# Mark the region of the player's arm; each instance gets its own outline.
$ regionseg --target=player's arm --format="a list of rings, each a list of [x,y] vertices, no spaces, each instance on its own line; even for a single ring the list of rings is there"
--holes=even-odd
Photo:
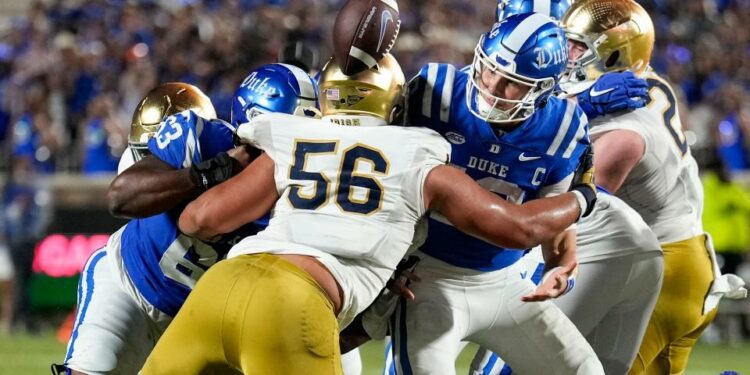
[[[590,190],[587,194],[570,192],[553,197],[534,200],[521,205],[513,204],[482,188],[462,171],[450,166],[438,166],[431,170],[425,181],[424,194],[426,207],[441,213],[459,230],[485,239],[499,246],[513,248],[529,248],[554,238],[561,232],[577,221],[583,209],[589,212],[588,208],[593,202],[593,187],[576,187]],[[582,203],[578,195],[584,196],[588,195],[591,199]]]
[[[152,155],[147,156],[128,168],[115,178],[110,186],[107,194],[110,213],[115,216],[128,218],[137,217],[148,217],[169,210],[195,198],[205,190],[206,186],[200,172],[209,174],[209,184],[216,184],[239,172],[241,168],[249,163],[251,156],[251,151],[244,146],[227,151],[226,156],[222,155],[191,168],[176,169],[167,163]],[[197,169],[204,167],[203,172]]]
[[[645,152],[645,142],[642,137],[633,131],[625,130],[612,130],[601,135],[594,142],[594,150],[596,157],[594,163],[596,170],[595,177],[598,184],[613,194],[617,192],[624,182],[632,170],[642,158]]]
[[[576,261],[576,239],[577,239],[575,225],[566,229],[551,240],[542,242],[541,246],[545,262],[546,268],[549,269],[562,265],[570,264]],[[573,179],[573,173],[558,183],[544,187],[540,190],[539,197],[545,197],[555,196],[566,192],[570,186]]]
[[[108,191],[109,210],[112,215],[120,217],[147,217],[171,209],[180,203],[196,197],[202,191],[190,179],[188,169],[174,169],[168,164],[150,154],[137,162],[115,178],[111,184]]]
[[[279,196],[275,186],[274,171],[274,162],[264,153],[256,159],[247,167],[234,177],[210,189],[188,204],[181,214],[178,223],[180,230],[187,235],[211,242],[223,234],[230,233],[245,224],[258,219],[271,210]]]

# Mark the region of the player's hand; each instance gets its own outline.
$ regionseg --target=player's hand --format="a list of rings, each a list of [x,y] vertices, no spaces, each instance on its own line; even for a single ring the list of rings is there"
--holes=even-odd
[[[586,207],[581,206],[581,217],[585,217],[589,215],[593,209],[597,197],[596,193],[594,159],[594,154],[593,147],[588,146],[582,155],[578,166],[575,172],[571,185],[570,191],[578,191],[583,197],[585,201]]]
[[[394,277],[387,281],[386,286],[389,290],[395,294],[405,298],[408,300],[415,300],[415,295],[412,290],[408,286],[412,281],[417,282],[422,280],[414,273],[414,269],[419,261],[418,256],[411,256],[405,259],[404,259],[398,264],[394,273]]]
[[[577,97],[578,103],[589,119],[624,110],[632,110],[645,106],[648,96],[648,83],[643,79],[639,78],[629,71],[615,72],[606,73],[598,78],[596,82],[587,90],[581,93]]]
[[[527,302],[536,302],[556,298],[563,295],[573,289],[578,268],[578,261],[562,266],[556,267],[548,271],[535,291],[527,295],[522,297],[522,301]]]
[[[246,144],[242,144],[235,147],[227,151],[228,155],[236,160],[238,164],[236,166],[240,167],[240,169],[244,169],[248,165],[256,158],[260,151]]]

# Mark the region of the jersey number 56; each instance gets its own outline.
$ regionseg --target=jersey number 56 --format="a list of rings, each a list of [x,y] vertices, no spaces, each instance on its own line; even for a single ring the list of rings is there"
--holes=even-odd
[[[315,210],[328,203],[330,199],[330,193],[333,189],[336,205],[345,212],[369,215],[381,209],[383,198],[383,187],[376,176],[384,176],[388,173],[389,163],[381,151],[364,144],[356,144],[344,150],[341,158],[338,181],[331,182],[323,173],[305,170],[308,158],[314,155],[331,154],[337,154],[338,141],[296,141],[293,150],[294,161],[290,168],[289,178],[293,180],[306,180],[314,182],[313,192],[305,194],[300,186],[292,186],[287,197],[294,208]],[[357,167],[360,162],[370,163],[372,167],[372,174],[357,173]],[[355,188],[366,193],[357,196]]]

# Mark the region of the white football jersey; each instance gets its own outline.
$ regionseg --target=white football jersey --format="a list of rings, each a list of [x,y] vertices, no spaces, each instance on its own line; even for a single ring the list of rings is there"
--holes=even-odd
[[[608,131],[620,129],[633,131],[641,136],[645,144],[644,155],[631,172],[616,195],[638,212],[657,236],[661,244],[684,240],[703,233],[701,221],[703,202],[703,189],[699,178],[697,165],[691,154],[683,133],[674,92],[668,83],[652,72],[644,76],[649,86],[649,99],[646,107],[622,114],[610,115],[592,120],[590,134],[593,141]]]
[[[412,243],[416,223],[424,213],[423,183],[430,169],[447,162],[451,151],[450,145],[437,133],[428,129],[387,126],[364,127],[335,125],[331,121],[268,113],[238,127],[238,135],[269,154],[275,164],[275,181],[280,197],[276,204],[268,227],[257,235],[246,238],[231,249],[228,257],[259,252],[308,255],[316,257],[330,270],[345,292],[339,320],[342,329],[374,300]]]

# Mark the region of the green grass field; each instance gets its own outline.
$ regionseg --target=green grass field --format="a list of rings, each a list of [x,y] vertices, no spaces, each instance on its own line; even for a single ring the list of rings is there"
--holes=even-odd
[[[26,375],[43,374],[50,374],[49,365],[56,361],[61,361],[65,353],[65,345],[58,342],[51,331],[38,336],[19,335],[15,336],[0,336],[0,375],[22,374]],[[692,375],[716,375],[726,370],[733,370],[741,374],[750,375],[750,342],[737,347],[698,345],[692,356],[687,374]],[[381,342],[371,342],[363,347],[362,354],[364,365],[363,375],[373,375],[380,374],[384,347]],[[457,363],[458,375],[466,374],[468,365],[475,350],[475,346],[469,346],[462,354]]]

